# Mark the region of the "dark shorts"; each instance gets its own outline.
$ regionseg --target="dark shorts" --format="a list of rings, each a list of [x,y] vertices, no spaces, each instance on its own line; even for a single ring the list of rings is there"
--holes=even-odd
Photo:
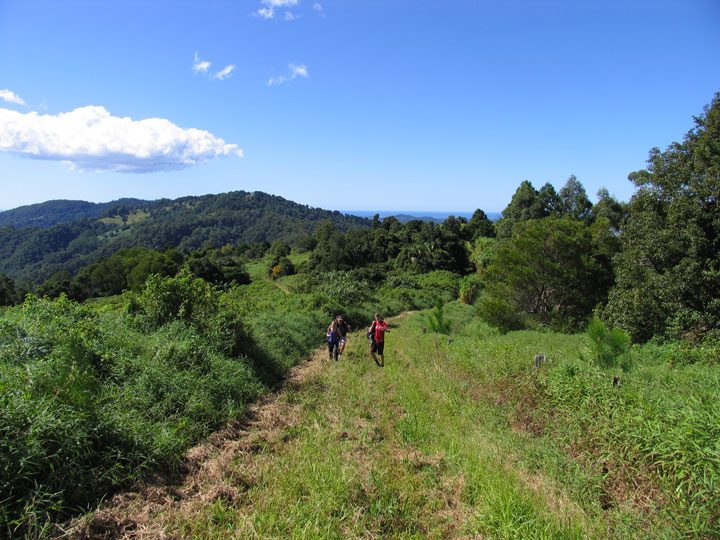
[[[378,353],[376,354],[383,355],[384,353],[384,341],[379,342],[373,341],[371,344],[371,349],[370,347],[371,352]]]

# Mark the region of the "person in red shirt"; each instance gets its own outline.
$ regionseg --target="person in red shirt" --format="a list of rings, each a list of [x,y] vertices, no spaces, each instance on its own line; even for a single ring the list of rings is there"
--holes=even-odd
[[[378,366],[384,367],[384,336],[385,332],[389,332],[388,325],[378,313],[374,313],[374,321],[369,330],[372,336],[372,341],[370,347],[370,355]],[[378,361],[376,354],[380,356],[380,361]]]

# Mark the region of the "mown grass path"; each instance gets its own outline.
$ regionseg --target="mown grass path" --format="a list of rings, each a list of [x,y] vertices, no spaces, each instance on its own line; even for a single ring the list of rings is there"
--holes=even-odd
[[[76,522],[68,530],[67,538],[330,538],[607,538],[604,526],[590,516],[562,489],[536,469],[530,470],[513,450],[528,439],[507,425],[506,415],[493,409],[504,404],[484,398],[482,385],[467,367],[463,340],[450,343],[447,338],[423,333],[424,320],[421,314],[393,319],[386,337],[386,368],[379,368],[370,359],[364,332],[351,334],[345,356],[338,362],[328,362],[326,349],[319,349],[307,363],[294,367],[282,389],[255,404],[242,422],[229,426],[187,454],[187,470],[173,479],[163,478],[136,491],[117,496],[96,513]]]

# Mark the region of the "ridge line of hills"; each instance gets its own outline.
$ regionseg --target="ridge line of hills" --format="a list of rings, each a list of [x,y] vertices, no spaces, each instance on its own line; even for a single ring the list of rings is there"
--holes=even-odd
[[[308,206],[262,192],[233,191],[226,193],[149,201],[127,198],[104,203],[64,200],[54,200],[0,212],[0,272],[16,281],[41,283],[56,272],[62,270],[73,273],[82,267],[127,248],[142,247],[160,250],[171,246],[187,253],[210,244],[217,246],[229,244],[283,241],[293,244],[310,235],[321,222],[329,220],[342,232],[355,228],[364,228],[372,226],[372,219]],[[403,223],[415,219],[441,221],[436,218],[398,215],[397,219]]]

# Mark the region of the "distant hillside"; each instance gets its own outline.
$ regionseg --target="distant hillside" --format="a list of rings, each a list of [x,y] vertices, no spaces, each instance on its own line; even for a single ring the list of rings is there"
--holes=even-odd
[[[104,203],[94,203],[76,200],[52,200],[41,203],[24,206],[9,210],[0,212],[0,226],[11,225],[18,228],[25,227],[34,227],[48,228],[59,223],[68,223],[78,219],[96,217],[114,206],[123,206],[132,207],[151,204],[151,201],[129,198],[126,198]]]
[[[414,214],[403,212],[388,211],[380,212],[372,211],[359,210],[355,211],[347,211],[344,213],[371,218],[377,214],[381,220],[391,216],[404,224],[410,221],[417,220],[428,222],[442,223],[451,215],[457,218],[463,217],[469,220],[472,216],[474,212],[429,212],[421,211]],[[502,214],[498,212],[486,212],[487,217],[493,222],[502,218]]]
[[[84,216],[69,222],[59,222],[47,227],[33,226],[20,227],[8,225],[0,226],[0,272],[16,280],[40,283],[59,270],[66,270],[72,273],[102,257],[108,257],[120,249],[138,246],[158,249],[171,245],[185,251],[191,251],[209,243],[219,246],[244,242],[249,243],[281,239],[291,244],[308,235],[324,220],[331,220],[339,230],[369,227],[372,220],[294,203],[283,198],[260,192],[237,191],[223,194],[181,198],[174,200],[165,199],[133,205],[117,201],[107,203],[103,211],[92,217]]]

